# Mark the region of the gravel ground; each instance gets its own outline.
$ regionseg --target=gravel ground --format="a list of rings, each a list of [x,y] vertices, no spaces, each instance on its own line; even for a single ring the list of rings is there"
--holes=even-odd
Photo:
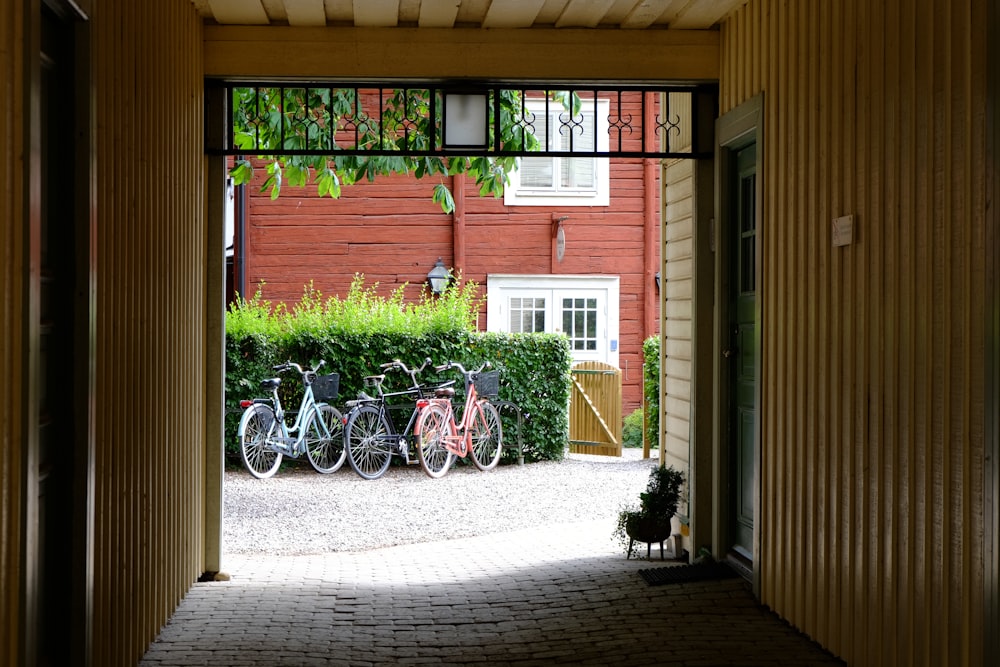
[[[240,468],[225,472],[224,547],[227,553],[289,555],[366,550],[409,543],[463,538],[553,524],[608,520],[610,542],[615,518],[622,505],[636,503],[658,458],[641,459],[641,450],[627,449],[621,458],[569,454],[563,461],[505,465],[485,473],[462,463],[440,479],[431,479],[417,466],[393,465],[381,479],[367,481],[356,475],[347,463],[337,472],[327,476],[314,473],[306,461],[282,470],[268,480],[257,480]]]

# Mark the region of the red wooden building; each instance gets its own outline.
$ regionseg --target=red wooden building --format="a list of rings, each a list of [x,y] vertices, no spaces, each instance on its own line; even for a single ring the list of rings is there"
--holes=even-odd
[[[642,405],[642,340],[658,333],[659,311],[660,161],[655,159],[525,157],[502,198],[480,197],[476,185],[466,176],[386,177],[345,187],[339,200],[319,197],[314,185],[301,188],[283,187],[277,200],[260,190],[266,175],[261,167],[236,203],[235,274],[246,295],[260,289],[265,299],[290,305],[298,301],[309,282],[326,297],[345,293],[356,273],[365,275],[365,285],[379,284],[378,292],[387,294],[406,283],[406,297],[417,298],[438,258],[465,279],[478,282],[488,299],[478,324],[483,331],[562,331],[569,335],[575,360],[601,360],[623,369],[623,415]],[[433,187],[443,179],[453,192],[456,209],[446,214],[431,198]],[[607,141],[607,128],[599,128],[599,141]]]

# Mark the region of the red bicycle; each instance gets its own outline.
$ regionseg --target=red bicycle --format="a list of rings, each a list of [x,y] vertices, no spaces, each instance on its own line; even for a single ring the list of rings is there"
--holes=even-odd
[[[479,470],[490,470],[500,461],[502,446],[502,428],[498,410],[483,396],[496,395],[498,382],[498,371],[483,371],[487,364],[474,371],[468,371],[457,361],[434,368],[439,372],[454,368],[459,369],[465,380],[466,396],[460,419],[456,424],[452,400],[455,390],[447,387],[436,390],[434,398],[422,398],[416,403],[420,412],[414,432],[418,441],[418,456],[423,469],[431,478],[438,478],[447,473],[457,456],[464,458],[467,454]]]

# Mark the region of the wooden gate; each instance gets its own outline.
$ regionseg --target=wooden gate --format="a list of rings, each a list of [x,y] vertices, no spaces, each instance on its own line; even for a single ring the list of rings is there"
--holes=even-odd
[[[622,383],[621,370],[604,362],[589,361],[575,363],[571,370],[572,383],[569,415],[570,419],[569,440],[571,452],[612,456],[622,456]]]

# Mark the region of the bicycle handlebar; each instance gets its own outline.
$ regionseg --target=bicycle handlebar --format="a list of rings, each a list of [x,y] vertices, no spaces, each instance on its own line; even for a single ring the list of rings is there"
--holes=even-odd
[[[439,366],[435,366],[435,371],[440,372],[453,368],[457,368],[465,376],[481,372],[485,369],[492,367],[489,361],[484,362],[480,368],[472,371],[467,371],[461,363],[453,361],[451,361],[446,364]]]
[[[274,370],[280,373],[290,369],[295,369],[300,375],[301,373],[304,382],[309,374],[315,376],[318,372],[325,364],[325,360],[320,360],[318,364],[313,369],[303,369],[302,366],[297,363],[288,361],[284,363],[273,366],[273,370]]]
[[[427,357],[419,368],[413,369],[408,368],[405,363],[398,359],[383,364],[379,367],[384,370],[388,370],[393,368],[397,368],[408,374],[415,385],[417,384],[416,379],[416,374],[422,372],[426,367],[432,363],[431,357]]]

